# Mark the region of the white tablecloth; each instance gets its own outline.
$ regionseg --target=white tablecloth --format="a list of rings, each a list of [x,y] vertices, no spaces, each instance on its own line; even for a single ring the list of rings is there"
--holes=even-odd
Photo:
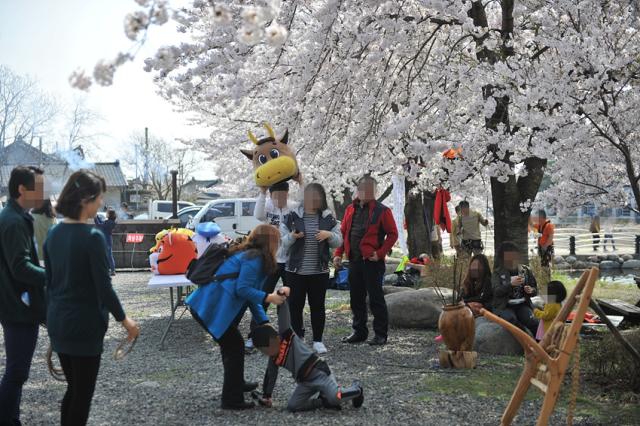
[[[181,287],[189,286],[194,284],[188,280],[184,274],[178,275],[153,275],[149,281],[148,288],[159,289]]]

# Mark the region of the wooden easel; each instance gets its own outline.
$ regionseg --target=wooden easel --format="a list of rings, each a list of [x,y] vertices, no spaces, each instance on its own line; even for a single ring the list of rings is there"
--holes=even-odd
[[[511,333],[522,346],[525,352],[525,368],[517,384],[510,401],[501,419],[501,425],[510,425],[514,418],[531,384],[544,393],[545,397],[541,411],[536,423],[537,426],[547,425],[557,401],[562,383],[572,354],[576,347],[579,335],[595,284],[598,278],[599,272],[598,268],[592,268],[581,276],[576,286],[539,344],[531,336],[505,320],[483,309],[481,313],[488,319],[499,324]],[[570,326],[565,326],[566,318],[578,302],[577,312]]]

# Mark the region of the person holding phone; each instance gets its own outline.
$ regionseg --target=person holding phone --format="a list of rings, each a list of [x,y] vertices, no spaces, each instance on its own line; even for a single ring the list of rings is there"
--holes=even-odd
[[[494,272],[492,278],[493,296],[493,306],[497,315],[535,336],[540,321],[534,316],[531,298],[537,295],[537,283],[535,277],[528,267],[520,264],[520,252],[517,246],[512,242],[503,242],[499,248]]]

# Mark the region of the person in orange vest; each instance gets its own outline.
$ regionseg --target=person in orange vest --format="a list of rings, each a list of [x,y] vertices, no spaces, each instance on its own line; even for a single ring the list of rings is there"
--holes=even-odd
[[[548,218],[545,210],[542,209],[537,211],[537,216],[533,228],[538,236],[537,243],[538,254],[540,258],[542,267],[549,267],[552,261],[554,253],[554,239],[555,227]]]

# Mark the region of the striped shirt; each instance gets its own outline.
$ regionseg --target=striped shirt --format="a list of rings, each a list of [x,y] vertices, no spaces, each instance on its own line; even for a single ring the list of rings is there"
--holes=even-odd
[[[300,275],[313,275],[317,274],[328,273],[328,269],[323,271],[320,265],[320,258],[319,243],[316,238],[319,230],[319,216],[316,214],[310,214],[304,213],[304,224],[305,228],[304,235],[304,254],[301,266],[297,273]]]

